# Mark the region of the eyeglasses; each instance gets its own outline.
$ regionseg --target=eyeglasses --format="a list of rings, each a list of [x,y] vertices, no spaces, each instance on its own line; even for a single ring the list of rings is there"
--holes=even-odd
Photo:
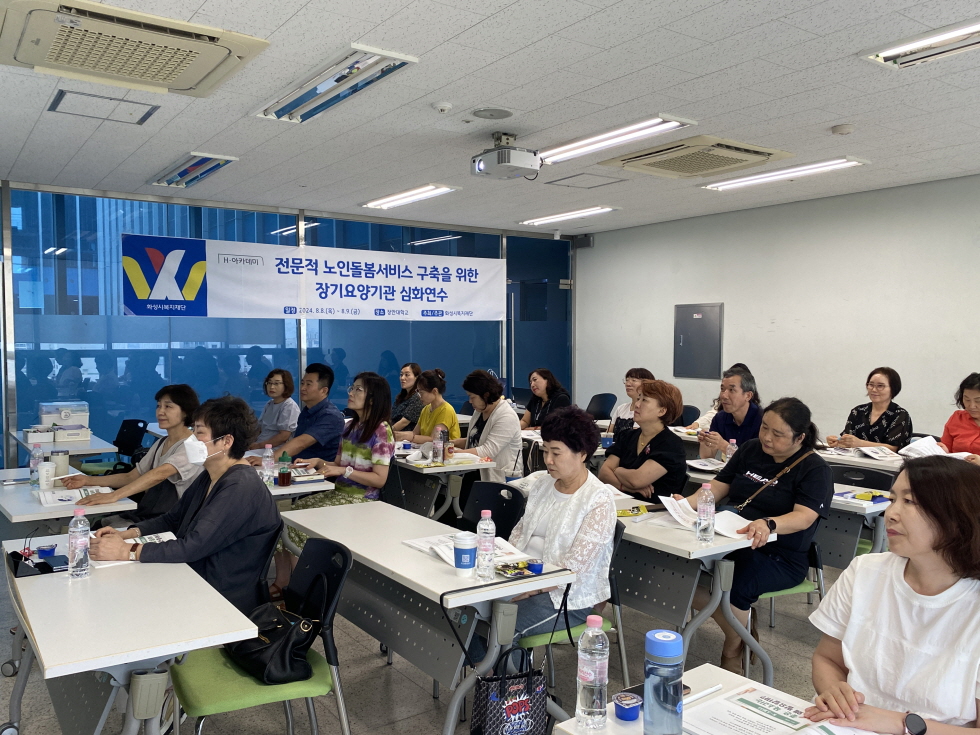
[[[890,385],[878,383],[878,384],[867,383],[865,387],[869,390],[874,389],[881,391],[888,389]]]
[[[635,385],[641,383],[643,379],[635,378],[627,378],[622,381],[624,385]]]
[[[270,386],[282,386],[285,384],[281,381],[266,381],[265,385]]]
[[[363,386],[352,386],[347,389],[348,394],[362,393],[366,392]]]

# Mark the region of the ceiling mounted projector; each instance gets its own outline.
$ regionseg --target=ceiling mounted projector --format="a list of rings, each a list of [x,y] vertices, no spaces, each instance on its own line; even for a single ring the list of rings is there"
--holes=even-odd
[[[504,180],[517,178],[538,173],[541,167],[541,160],[538,152],[515,147],[516,136],[496,131],[493,135],[494,148],[488,149],[475,156],[471,160],[471,174]]]

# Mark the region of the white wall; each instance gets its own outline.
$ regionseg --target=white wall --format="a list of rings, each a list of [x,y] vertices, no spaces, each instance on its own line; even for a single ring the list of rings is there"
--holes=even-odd
[[[598,234],[594,248],[575,251],[575,396],[582,405],[593,393],[610,392],[626,397],[620,380],[628,367],[643,366],[681,388],[685,402],[705,408],[717,394],[717,381],[672,378],[673,305],[685,303],[725,302],[723,365],[744,361],[755,373],[763,401],[795,394],[810,406],[822,434],[839,432],[851,407],[867,400],[863,386],[868,370],[883,364],[898,369],[905,385],[897,401],[910,412],[916,431],[938,434],[953,408],[952,397],[962,377],[980,369],[980,175],[676,221]],[[725,195],[696,189],[691,196]]]

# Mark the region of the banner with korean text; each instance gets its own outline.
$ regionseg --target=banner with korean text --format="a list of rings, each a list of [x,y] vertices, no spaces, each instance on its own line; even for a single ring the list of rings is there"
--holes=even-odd
[[[280,318],[477,321],[500,321],[506,318],[506,261],[499,259],[453,257],[315,247],[292,247],[210,240],[123,234],[122,240],[124,314],[144,316],[207,316],[227,318]]]

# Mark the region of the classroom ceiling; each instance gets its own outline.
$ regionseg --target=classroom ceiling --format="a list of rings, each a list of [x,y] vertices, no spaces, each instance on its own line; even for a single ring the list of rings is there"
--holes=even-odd
[[[3,109],[0,113],[0,177],[16,182],[152,195],[173,193],[146,183],[192,150],[234,156],[242,160],[178,195],[186,198],[297,208],[361,217],[380,213],[359,206],[369,200],[433,182],[459,188],[454,193],[387,211],[386,217],[451,225],[521,230],[521,220],[597,205],[620,208],[612,213],[556,225],[565,233],[598,232],[669,220],[980,173],[980,50],[902,70],[890,70],[857,58],[858,51],[980,16],[974,0],[387,0],[114,0],[113,5],[267,38],[272,45],[207,98],[154,94],[42,75],[27,69],[0,66]],[[872,165],[723,193],[699,188],[712,179],[668,180],[597,165],[610,157],[703,133],[794,153],[792,159],[749,170],[745,174],[848,155],[868,159]],[[256,109],[298,77],[336,55],[351,41],[418,56],[421,62],[303,125],[256,118]],[[543,168],[538,180],[490,180],[469,175],[469,157],[489,147],[494,129],[518,134],[518,146],[541,149],[659,114],[667,113],[699,121],[699,126]],[[47,111],[58,90],[79,91],[161,106],[142,126]],[[592,189],[548,184],[580,173],[622,180]],[[479,120],[469,113],[481,106],[508,107],[515,115],[505,121]],[[848,136],[832,135],[829,128],[846,122],[856,127]],[[454,107],[442,115],[431,105],[446,100]]]

